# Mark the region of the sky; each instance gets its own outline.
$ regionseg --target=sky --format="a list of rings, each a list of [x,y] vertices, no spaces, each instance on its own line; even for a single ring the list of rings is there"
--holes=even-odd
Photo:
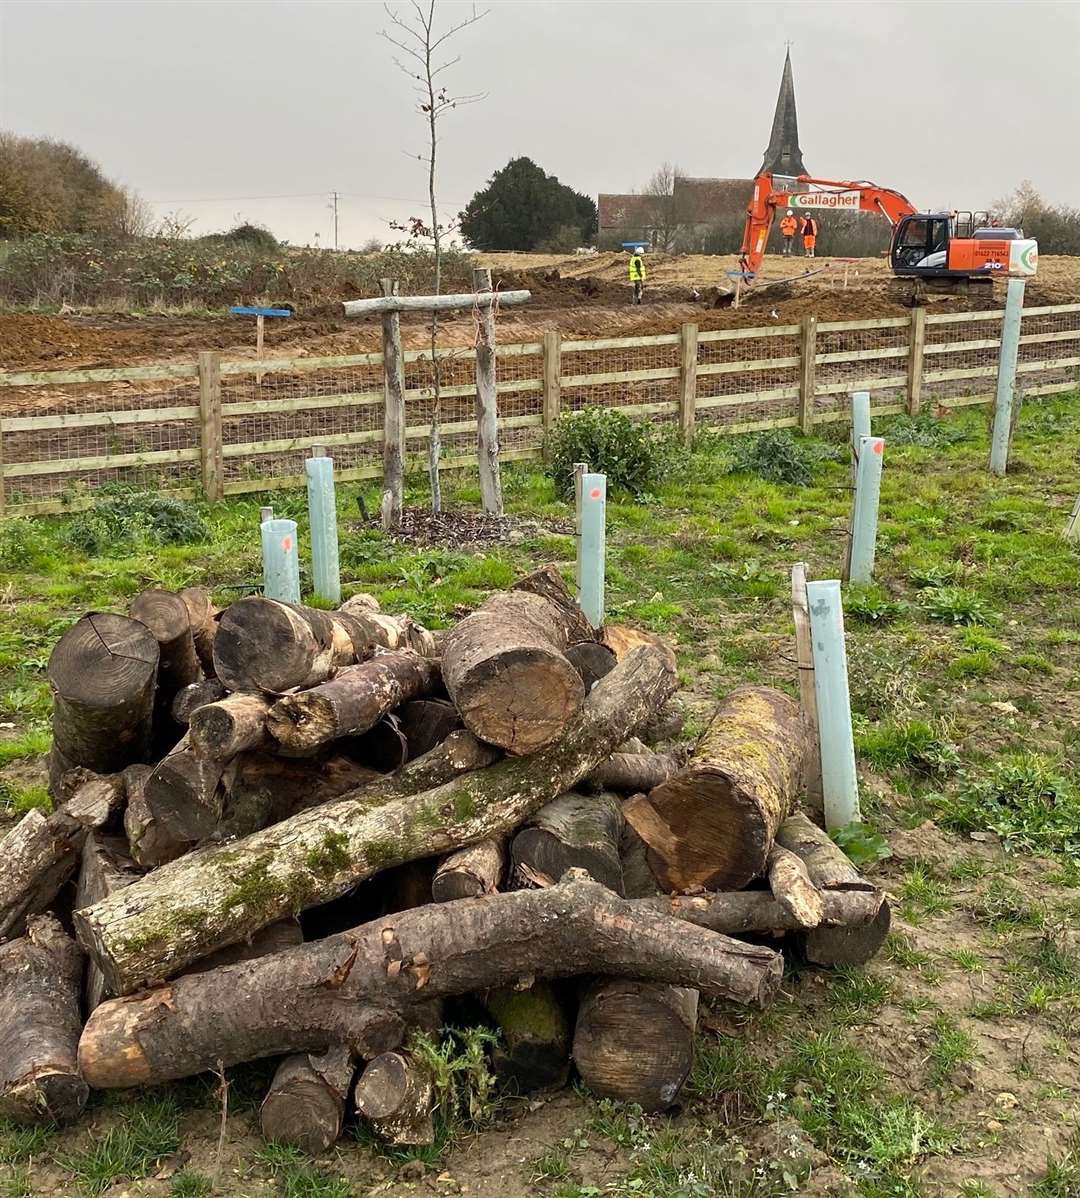
[[[678,0],[490,0],[483,18],[451,39],[447,57],[461,57],[443,76],[452,95],[484,94],[482,101],[449,111],[441,125],[438,187],[447,220],[510,158],[525,154],[579,192],[641,190],[656,167],[668,160],[694,176],[748,177],[758,168],[768,137],[787,41],[791,46],[802,149],[809,172],[822,177],[868,179],[905,193],[918,207],[982,208],[1029,178],[1051,200],[1080,207],[1080,108],[1075,89],[1080,3],[1068,2],[921,2],[685,3]],[[389,222],[423,214],[426,201],[425,124],[389,44],[378,35],[389,23],[383,4],[338,0],[0,0],[0,129],[71,142],[151,203],[157,217],[178,214],[202,233],[253,220],[296,244],[334,244],[330,192],[337,190],[339,245],[356,248],[369,239],[397,240]],[[437,0],[436,23],[442,27],[472,15],[472,4]]]

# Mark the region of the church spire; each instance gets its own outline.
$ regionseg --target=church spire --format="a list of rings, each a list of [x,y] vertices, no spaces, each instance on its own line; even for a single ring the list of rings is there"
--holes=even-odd
[[[799,145],[797,115],[789,48],[786,57],[774,117],[770,139],[759,174],[765,172],[787,176],[796,176],[807,173]]]

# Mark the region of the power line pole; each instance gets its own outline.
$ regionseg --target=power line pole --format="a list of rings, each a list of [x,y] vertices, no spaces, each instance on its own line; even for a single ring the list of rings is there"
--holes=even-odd
[[[336,190],[331,193],[332,197],[333,219],[334,245],[335,251],[339,249],[338,228],[338,197],[339,193]]]

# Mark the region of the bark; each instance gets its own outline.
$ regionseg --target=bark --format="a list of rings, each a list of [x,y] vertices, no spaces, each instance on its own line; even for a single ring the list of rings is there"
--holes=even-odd
[[[569,1073],[571,1028],[563,1002],[555,987],[547,981],[538,981],[524,988],[504,987],[489,992],[484,999],[485,1005],[498,1026],[501,1036],[499,1044],[492,1051],[492,1066],[496,1079],[503,1087],[520,1094],[564,1086]]]
[[[887,901],[881,900],[874,920],[864,924],[814,928],[798,937],[798,948],[804,959],[813,964],[830,967],[863,965],[873,958],[884,944],[891,926],[891,908]]]
[[[129,855],[126,840],[93,832],[87,836],[82,852],[76,899],[76,906],[90,905],[130,884],[142,875],[142,871]],[[92,1012],[108,995],[102,974],[92,959],[87,959],[84,992],[86,1013]]]
[[[415,1003],[514,984],[521,977],[559,977],[594,972],[696,987],[708,995],[764,1007],[774,996],[782,975],[782,957],[770,949],[742,943],[648,909],[648,901],[626,902],[592,881],[572,875],[555,886],[419,907],[282,953],[177,980],[137,996],[106,1002],[92,1014],[79,1047],[83,1076],[96,1088],[147,1084],[192,1074],[211,1067],[275,1054],[322,1051],[334,1043],[366,1056],[396,1047]]]
[[[497,892],[506,874],[507,860],[507,847],[505,837],[494,837],[453,853],[443,859],[436,870],[432,885],[432,899],[436,902],[445,902],[463,898],[470,898]]]
[[[132,858],[144,869],[153,869],[175,859],[188,851],[194,842],[173,832],[154,817],[145,794],[146,783],[155,770],[149,765],[133,765],[123,772],[127,797],[127,804],[124,815],[124,829]]]
[[[630,795],[650,791],[672,777],[679,771],[681,763],[674,755],[668,754],[616,752],[606,761],[601,763],[585,780],[588,787],[603,790],[608,790]]]
[[[345,736],[363,733],[372,727],[386,714],[406,701],[424,694],[439,683],[439,669],[437,661],[404,650],[382,652],[370,660],[340,671],[332,680],[302,692],[282,697],[271,707],[266,719],[267,728],[275,739],[292,752],[309,751]]]
[[[569,645],[565,655],[577,671],[585,687],[586,693],[591,689],[593,685],[613,669],[617,660],[614,653],[604,645],[594,641],[584,641]]]
[[[741,891],[684,896],[659,896],[640,900],[642,906],[726,935],[771,934],[803,931],[797,920],[766,891]],[[823,922],[814,934],[827,928],[854,928],[872,923],[879,917],[882,900],[882,895],[868,892],[825,892],[823,896]]]
[[[568,644],[597,640],[597,633],[585,616],[557,566],[551,562],[515,582],[511,588],[512,592],[531,594],[543,598],[550,606],[558,611],[560,620],[566,627]]]
[[[586,692],[580,676],[564,653],[577,629],[582,614],[571,612],[566,604],[523,589],[493,594],[482,606],[449,631],[442,644],[445,685],[466,726],[481,739],[519,756],[536,752],[554,742],[578,715]]]
[[[574,1034],[573,1059],[584,1082],[597,1096],[640,1105],[645,1112],[660,1112],[675,1104],[691,1069],[698,1007],[698,990],[627,979],[602,979],[589,988],[582,998]]]
[[[295,816],[237,843],[203,850],[156,872],[152,884],[144,881],[74,916],[81,943],[96,957],[117,993],[127,993],[147,981],[168,977],[193,960],[298,910],[330,901],[378,871],[409,860],[445,853],[509,831],[574,784],[621,743],[671,695],[677,681],[660,651],[646,647],[626,659],[592,691],[579,718],[552,747],[532,757],[508,759],[419,794],[385,800],[364,790]]]
[[[675,740],[683,734],[686,718],[685,705],[679,697],[675,696],[641,729],[640,736],[650,746]]]
[[[388,1052],[379,1055],[367,1065],[357,1082],[355,1094],[355,1102],[358,1113],[366,1118],[381,1138],[394,1145],[411,1146],[432,1144],[434,1140],[433,1112],[435,1101],[433,1078],[428,1066],[412,1054],[401,1052]]]
[[[47,672],[53,703],[54,750],[50,757],[50,785],[55,794],[64,771],[80,765],[102,774],[116,773],[130,764],[145,760],[149,754],[159,650],[151,631],[137,621],[109,613],[90,613],[82,618],[63,635],[52,651]]]
[[[357,650],[357,660],[369,655],[378,647],[395,650],[408,649],[422,656],[433,657],[437,656],[435,637],[430,631],[418,624],[409,616],[391,616],[380,611],[378,601],[371,595],[355,595],[343,603],[339,610],[352,618],[354,626],[359,630],[362,644]]]
[[[769,854],[767,866],[770,889],[777,902],[804,928],[816,928],[821,922],[824,912],[824,901],[822,893],[811,881],[805,863],[795,854],[774,844]]]
[[[4,863],[0,875],[0,941],[24,935],[28,918],[46,910],[77,867],[79,851],[86,836],[86,828],[76,820],[59,811],[47,817],[38,810],[31,810],[0,841],[0,862]]]
[[[192,712],[197,708],[206,704],[214,703],[224,698],[227,692],[222,684],[215,678],[208,678],[188,685],[178,692],[173,701],[172,708],[172,717],[181,725],[185,726],[189,725]]]
[[[172,703],[179,691],[202,678],[202,671],[195,649],[188,606],[180,595],[154,587],[139,594],[131,604],[130,615],[148,628],[159,644],[159,661],[154,718],[154,739],[159,751],[168,751],[180,737],[181,730],[172,716]]]
[[[648,850],[647,846],[624,815],[624,819],[620,844],[620,858],[623,878],[624,896],[628,898],[644,898],[660,893],[660,887],[648,863]]]
[[[558,881],[569,868],[582,868],[593,878],[618,894],[624,893],[619,849],[623,818],[618,799],[611,795],[586,796],[571,792],[560,797],[537,812],[528,825],[515,835],[510,846],[514,875],[530,883],[544,885]]]
[[[88,1098],[88,1086],[77,1070],[76,1053],[81,1027],[79,992],[82,973],[82,954],[52,915],[31,918],[26,936],[0,947],[0,1086],[0,1116],[27,1123],[69,1122],[79,1116]]]
[[[217,620],[220,612],[213,604],[206,588],[196,586],[180,590],[179,595],[187,607],[195,651],[204,672],[210,677],[214,676],[213,647],[218,627]]]
[[[734,691],[720,706],[686,768],[626,808],[626,816],[649,846],[650,867],[666,890],[739,889],[764,872],[772,842],[801,785],[803,764],[809,743],[809,732],[800,708],[786,696],[768,687],[743,687]]]
[[[59,809],[84,827],[99,830],[118,828],[126,805],[127,797],[123,774],[98,775],[88,770],[79,768],[66,772],[61,781],[61,803]]]
[[[296,1054],[285,1058],[279,1066],[260,1109],[260,1119],[263,1136],[269,1141],[294,1145],[313,1156],[320,1156],[340,1138],[348,1096],[355,1070],[350,1053],[345,1048],[333,1047],[322,1055]]]
[[[191,747],[190,734],[184,737],[174,749],[155,766],[144,786],[144,795],[153,818],[175,837],[194,841],[210,834],[220,820],[223,812],[225,795],[221,784],[222,768],[221,763],[198,756]]]
[[[444,741],[450,734],[463,726],[460,716],[452,704],[442,699],[417,699],[404,704],[396,715],[400,723],[400,730],[406,742],[408,758],[412,760],[428,752]]]
[[[798,812],[789,816],[783,823],[777,833],[777,843],[804,861],[810,878],[820,890],[839,890],[872,891],[878,889],[861,875],[840,847],[804,813]]]
[[[223,762],[231,759],[241,752],[264,748],[271,740],[267,728],[267,715],[272,703],[261,695],[237,693],[203,705],[191,714],[190,723],[190,747],[199,757]]]
[[[297,919],[286,919],[262,929],[248,941],[227,946],[193,963],[186,971],[187,975],[206,973],[223,966],[253,960],[292,948],[303,943],[303,932]]]
[[[614,655],[619,662],[635,649],[645,645],[651,645],[659,648],[665,652],[672,670],[676,669],[676,661],[674,653],[668,645],[655,633],[623,625],[606,625],[601,632],[601,641]]]

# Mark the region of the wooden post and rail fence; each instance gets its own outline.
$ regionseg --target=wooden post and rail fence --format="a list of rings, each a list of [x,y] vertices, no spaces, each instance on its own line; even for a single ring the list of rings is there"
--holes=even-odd
[[[432,297],[402,297],[391,294],[356,303],[383,316],[385,353],[228,360],[215,350],[199,353],[195,363],[62,371],[0,371],[0,513],[33,514],[84,507],[100,482],[119,479],[216,501],[230,495],[305,485],[302,453],[319,444],[335,457],[338,482],[388,477],[421,466],[421,456],[406,454],[407,443],[427,438],[427,426],[407,422],[408,406],[429,394],[416,375],[430,353],[400,349],[399,311],[431,308]],[[850,419],[849,394],[869,391],[875,416],[993,403],[1002,311],[932,313],[915,308],[909,316],[826,322],[807,315],[800,323],[708,331],[688,322],[678,332],[648,337],[569,339],[550,329],[536,343],[494,344],[494,303],[507,304],[508,293],[482,293],[487,280],[478,277],[474,295],[434,297],[442,309],[472,304],[479,314],[476,344],[439,351],[444,361],[475,363],[474,378],[441,389],[460,406],[480,394],[477,413],[445,423],[442,433],[459,441],[444,457],[444,469],[487,463],[485,490],[491,503],[498,503],[494,462],[541,457],[544,438],[564,412],[601,402],[630,415],[665,422],[688,441],[705,424],[731,434],[786,426],[810,434],[819,423]],[[1080,304],[1025,308],[1018,343],[1017,383],[1026,396],[1063,393],[1080,387]],[[367,371],[362,384],[308,386],[308,378]],[[290,435],[269,435],[276,418]],[[237,375],[252,382],[236,396]],[[125,396],[124,405],[108,403],[114,393]]]

